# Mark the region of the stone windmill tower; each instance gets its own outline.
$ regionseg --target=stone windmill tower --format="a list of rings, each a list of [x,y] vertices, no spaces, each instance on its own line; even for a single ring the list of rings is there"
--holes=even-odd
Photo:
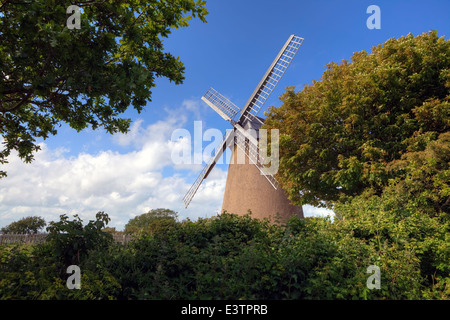
[[[216,148],[215,153],[204,168],[183,199],[186,208],[188,206],[202,182],[209,174],[226,149],[229,148],[233,151],[229,167],[222,209],[228,212],[243,215],[251,209],[253,218],[270,218],[275,219],[277,215],[280,222],[286,222],[293,214],[303,218],[302,208],[291,204],[284,190],[280,188],[274,176],[275,172],[271,172],[266,165],[268,161],[263,155],[259,146],[261,135],[260,129],[264,122],[257,114],[279,81],[293,59],[304,39],[295,35],[291,35],[263,77],[245,105],[241,110],[229,100],[213,89],[209,89],[202,99],[223,118],[231,123],[233,129],[228,131],[224,136],[222,143]]]

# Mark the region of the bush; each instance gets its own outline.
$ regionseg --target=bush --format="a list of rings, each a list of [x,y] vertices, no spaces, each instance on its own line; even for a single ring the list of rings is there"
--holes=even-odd
[[[40,245],[0,246],[0,299],[449,299],[449,251],[448,220],[442,215],[428,216],[414,210],[415,199],[405,194],[397,199],[397,207],[393,206],[392,194],[386,193],[381,196],[366,193],[336,208],[344,219],[332,221],[326,218],[293,218],[285,225],[275,225],[246,216],[224,213],[219,216],[193,222],[189,220],[179,222],[167,229],[141,235],[125,245],[118,243],[105,244],[101,241],[88,241],[80,252],[81,290],[68,290],[65,284],[68,276],[62,268],[62,257],[73,259],[74,245],[80,239],[76,237],[69,250],[59,250],[67,245],[66,239],[60,242],[52,240]],[[366,284],[368,278],[367,269],[370,265],[378,265],[381,271],[381,290],[369,290]],[[69,235],[78,234],[77,221],[62,220],[60,225]],[[96,228],[87,230],[100,230],[102,222]],[[97,222],[106,217],[99,215]]]
[[[91,221],[84,227],[80,218],[75,215],[75,220],[69,221],[67,216],[62,215],[60,222],[51,222],[47,230],[50,231],[45,243],[34,245],[16,245],[0,246],[0,299],[114,299],[120,286],[108,271],[99,266],[90,269],[83,266],[92,250],[106,250],[111,242],[111,236],[101,231],[104,226],[109,220],[108,215],[100,211],[96,216],[96,221]],[[82,271],[81,276],[82,290],[69,290],[65,284],[69,276],[66,272],[67,267],[72,264],[79,265]]]

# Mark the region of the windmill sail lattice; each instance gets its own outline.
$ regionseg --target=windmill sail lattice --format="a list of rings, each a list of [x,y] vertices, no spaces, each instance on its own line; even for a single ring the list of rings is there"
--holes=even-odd
[[[256,116],[259,111],[276,86],[290,64],[301,45],[303,41],[303,38],[291,35],[263,77],[251,96],[242,110],[241,114],[241,118],[246,117],[250,114]]]
[[[277,182],[273,175],[267,173],[265,169],[265,161],[260,152],[257,139],[249,134],[244,128],[256,121],[259,121],[260,125],[264,122],[257,115],[263,105],[278,83],[295,56],[301,45],[304,39],[295,35],[291,35],[286,42],[266,72],[247,102],[241,110],[233,103],[214,89],[210,88],[202,98],[202,99],[223,118],[228,121],[233,125],[233,130],[225,134],[222,143],[216,148],[215,153],[203,169],[183,199],[186,208],[188,206],[203,181],[209,174],[227,147],[235,148],[235,146],[245,153],[248,158],[259,170],[276,190]],[[239,118],[235,121],[235,117],[240,113]]]
[[[209,174],[227,147],[233,142],[232,139],[234,138],[233,131],[229,131],[224,135],[222,143],[216,147],[214,156],[210,158],[210,159],[206,166],[202,170],[200,174],[197,178],[194,183],[184,197],[183,200],[185,207],[187,207],[204,179],[206,179]]]
[[[229,121],[234,118],[235,115],[240,111],[238,107],[228,99],[219,93],[214,89],[210,88],[207,92],[201,99],[205,102],[225,119],[225,120]]]

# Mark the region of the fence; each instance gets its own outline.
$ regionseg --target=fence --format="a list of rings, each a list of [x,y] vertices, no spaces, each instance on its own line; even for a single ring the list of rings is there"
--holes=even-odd
[[[44,242],[48,234],[0,234],[0,245],[7,244],[23,243],[24,244],[34,244]],[[134,238],[130,235],[120,234],[112,234],[114,240],[123,244],[127,243]]]

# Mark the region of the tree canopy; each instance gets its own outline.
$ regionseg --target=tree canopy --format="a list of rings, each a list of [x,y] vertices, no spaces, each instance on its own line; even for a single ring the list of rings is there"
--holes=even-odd
[[[350,62],[345,60],[340,63],[330,62],[321,79],[297,92],[290,86],[281,98],[283,105],[279,108],[271,108],[265,123],[266,128],[276,128],[280,130],[280,164],[278,174],[279,181],[296,203],[331,207],[337,201],[344,201],[371,189],[379,196],[392,179],[414,175],[412,168],[408,171],[405,167],[409,160],[428,148],[431,156],[431,142],[439,151],[440,158],[429,159],[434,166],[433,173],[441,183],[427,185],[428,192],[441,195],[435,206],[448,205],[448,183],[444,182],[448,172],[448,133],[450,122],[450,41],[438,36],[435,30],[415,37],[410,34],[397,39],[393,38],[373,48],[371,54],[364,51],[354,53]]]
[[[141,232],[144,232],[148,234],[152,234],[159,230],[164,230],[171,227],[175,225],[177,221],[177,213],[169,209],[159,208],[157,209],[153,209],[144,214],[135,217],[129,220],[129,222],[125,225],[124,232],[128,234],[133,234]]]
[[[0,229],[1,232],[5,234],[36,234],[47,225],[45,221],[42,217],[30,216],[21,219],[10,224]]]
[[[11,150],[17,150],[19,156],[26,162],[32,161],[34,152],[40,149],[35,140],[41,138],[45,139],[57,133],[58,124],[66,123],[78,131],[90,126],[94,129],[102,126],[108,133],[127,132],[131,120],[119,117],[132,105],[139,113],[151,98],[156,77],[164,77],[178,84],[183,82],[184,65],[179,58],[164,50],[163,39],[168,37],[173,28],[186,27],[192,17],[205,21],[207,13],[204,0],[110,0],[88,1],[51,0],[15,1],[5,0],[0,7],[0,134],[3,138],[3,149],[0,148],[0,164],[6,163]],[[76,5],[81,9],[79,30],[68,26],[71,15],[66,11],[70,5]],[[0,170],[0,177],[7,174]]]

